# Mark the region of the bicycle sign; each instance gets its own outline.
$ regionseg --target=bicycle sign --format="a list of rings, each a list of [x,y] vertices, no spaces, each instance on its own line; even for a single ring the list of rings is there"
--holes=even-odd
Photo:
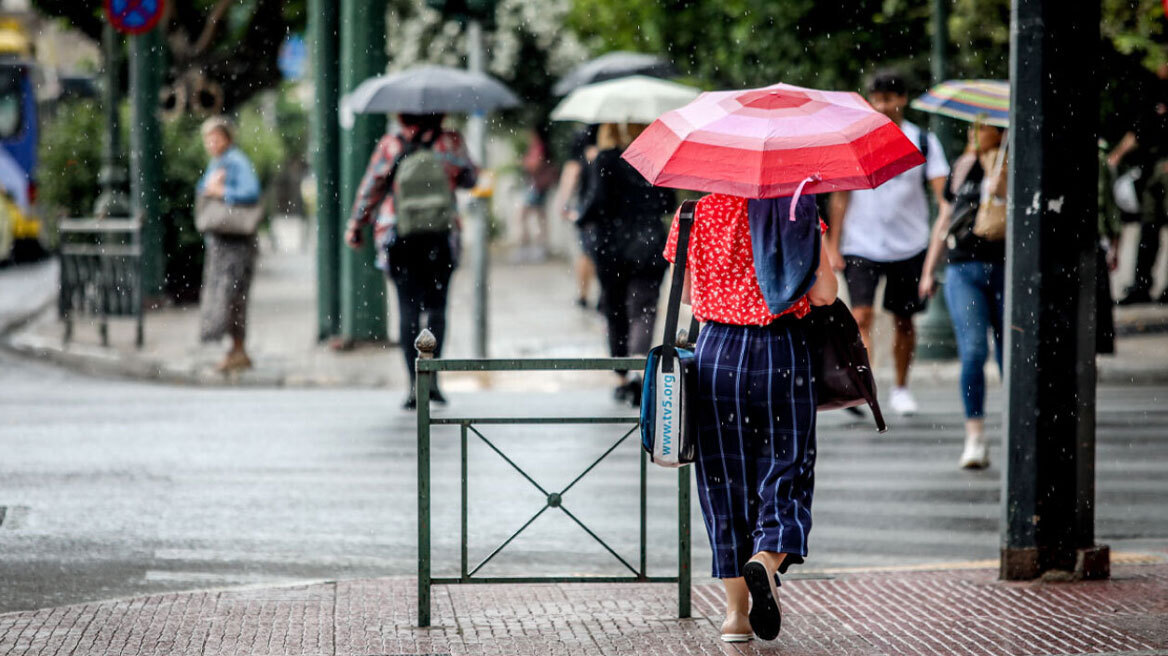
[[[105,0],[105,9],[106,15],[112,26],[120,32],[133,35],[145,33],[155,27],[161,18],[165,5],[165,0]]]

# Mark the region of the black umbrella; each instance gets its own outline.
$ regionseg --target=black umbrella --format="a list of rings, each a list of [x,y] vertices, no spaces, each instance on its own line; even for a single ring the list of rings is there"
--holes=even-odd
[[[519,105],[519,99],[504,85],[488,75],[450,67],[426,65],[391,74],[369,78],[342,99],[342,117],[347,113],[398,113],[421,114],[487,111]]]
[[[596,82],[633,75],[644,75],[664,78],[675,77],[680,74],[671,62],[655,55],[622,51],[614,51],[596,58],[577,67],[562,78],[553,88],[555,95],[566,95],[578,87]]]

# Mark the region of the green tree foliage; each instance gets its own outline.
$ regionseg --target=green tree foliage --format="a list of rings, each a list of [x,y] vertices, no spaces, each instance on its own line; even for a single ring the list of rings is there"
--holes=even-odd
[[[230,111],[258,92],[277,85],[282,77],[277,65],[278,48],[288,33],[303,31],[307,18],[306,0],[181,0],[169,3],[165,20],[161,24],[168,50],[169,69],[166,82],[183,86],[187,96],[213,88],[213,95],[221,98],[223,110]],[[60,19],[98,41],[105,22],[103,3],[74,0],[33,0],[33,5],[40,14]]]
[[[521,126],[544,121],[556,101],[550,90],[558,77],[588,56],[566,19],[572,7],[572,0],[498,0],[494,19],[484,35],[487,48],[486,69],[505,83],[524,101],[524,105],[511,114]],[[390,0],[387,16],[390,70],[399,70],[424,62],[458,67],[465,66],[467,56],[465,26],[455,20],[450,20],[429,7],[421,0]]]
[[[663,54],[672,59],[682,72],[696,83],[712,88],[739,88],[784,82],[823,88],[856,88],[875,65],[895,65],[927,80],[929,36],[927,3],[898,0],[840,0],[835,2],[810,0],[727,0],[718,3],[699,0],[665,0],[653,3],[626,3],[613,0],[577,0],[570,21],[594,52],[621,49]]]
[[[1118,54],[1137,56],[1148,69],[1154,71],[1168,63],[1168,41],[1165,37],[1166,22],[1163,5],[1160,0],[1102,0],[1103,19],[1102,29],[1104,36],[1108,38]]]
[[[47,215],[79,217],[91,214],[99,191],[97,183],[102,153],[103,115],[96,102],[85,100],[62,105],[54,116],[45,122],[39,145],[39,161],[38,192],[40,205],[47,210]]]
[[[974,78],[1007,79],[1009,70],[1009,42],[1010,0],[954,0],[949,24],[952,59],[950,76],[954,78]]]

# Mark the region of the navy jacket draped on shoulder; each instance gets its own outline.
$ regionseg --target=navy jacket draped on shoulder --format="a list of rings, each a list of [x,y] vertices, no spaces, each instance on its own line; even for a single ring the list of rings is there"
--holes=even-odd
[[[800,195],[795,207],[795,221],[789,220],[791,197],[767,199],[752,199],[748,201],[748,215],[754,263],[759,284],[766,304],[773,314],[778,314],[790,308],[807,293],[816,280],[816,272],[819,266],[821,229],[814,195]]]

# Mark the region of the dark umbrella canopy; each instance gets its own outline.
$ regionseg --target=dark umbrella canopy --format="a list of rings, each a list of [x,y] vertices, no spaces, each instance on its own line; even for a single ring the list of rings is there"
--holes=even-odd
[[[488,75],[450,67],[428,65],[415,67],[399,72],[367,79],[342,100],[343,111],[354,113],[400,113],[421,114],[487,111],[519,105],[519,99],[504,85]]]
[[[633,75],[644,75],[663,78],[676,77],[679,73],[672,63],[656,55],[621,51],[614,51],[598,57],[575,68],[561,79],[553,88],[555,95],[565,95],[581,86],[597,82]]]

